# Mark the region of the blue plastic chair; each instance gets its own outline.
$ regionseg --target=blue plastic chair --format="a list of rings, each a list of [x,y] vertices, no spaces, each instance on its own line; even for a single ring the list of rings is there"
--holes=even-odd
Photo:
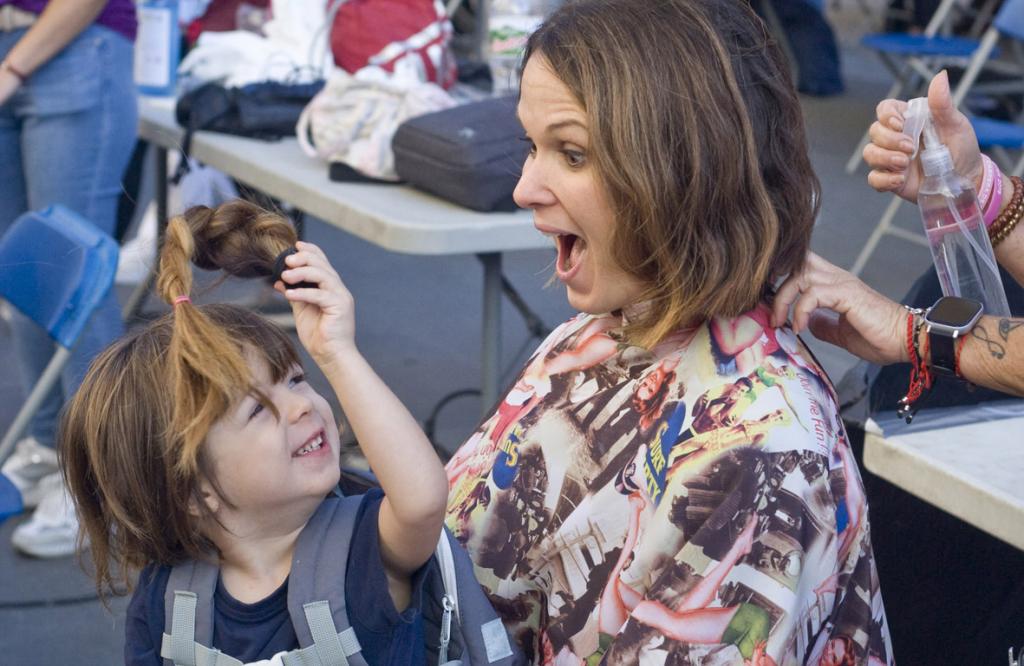
[[[1001,37],[1024,45],[1024,0],[1005,0],[993,22],[980,41],[952,95],[954,104],[959,107],[971,89]],[[1020,124],[987,118],[969,116],[980,146],[984,150],[993,150],[1003,171],[1015,175],[1024,174],[1024,153],[1014,165],[1005,153],[1007,149],[1024,151],[1024,128]],[[860,274],[883,236],[889,234],[927,247],[927,239],[923,234],[905,230],[892,224],[903,200],[897,196],[893,196],[892,200],[849,270],[855,275]]]
[[[957,91],[961,95],[953,99],[958,105],[967,94],[974,84],[987,58],[983,49],[990,47],[994,50],[996,41],[1000,37],[1017,42],[1018,47],[1024,47],[1024,0],[1006,0],[993,21],[992,27],[982,39],[982,43],[967,69]],[[1019,122],[1012,122],[980,117],[971,117],[972,124],[982,148],[992,150],[1000,160],[1002,167],[1015,175],[1024,175],[1024,153],[1014,165],[1004,151],[1011,150],[1024,151],[1024,126]]]
[[[5,460],[49,391],[60,378],[61,371],[68,362],[71,350],[94,311],[114,283],[118,258],[118,246],[114,239],[74,212],[60,205],[55,205],[38,212],[28,212],[18,218],[0,240],[0,296],[47,332],[57,345],[55,353],[0,442],[0,463]]]
[[[977,53],[982,41],[975,38],[948,36],[939,33],[949,24],[953,10],[957,8],[956,0],[942,0],[922,34],[898,33],[876,33],[865,35],[861,40],[861,44],[876,53],[894,76],[894,83],[884,98],[897,98],[909,94],[912,98],[943,66],[964,65]],[[847,173],[853,174],[860,164],[862,152],[869,139],[866,131],[860,142],[851,155],[846,165]],[[986,58],[996,58],[1000,54],[997,48],[989,48]]]
[[[21,493],[5,475],[0,474],[0,523],[10,516],[19,514],[24,508]]]

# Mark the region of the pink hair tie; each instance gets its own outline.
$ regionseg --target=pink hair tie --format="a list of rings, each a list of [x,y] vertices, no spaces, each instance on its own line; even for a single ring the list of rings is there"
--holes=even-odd
[[[191,303],[190,297],[186,295],[182,295],[174,299],[173,305],[177,305],[181,303],[187,302]]]

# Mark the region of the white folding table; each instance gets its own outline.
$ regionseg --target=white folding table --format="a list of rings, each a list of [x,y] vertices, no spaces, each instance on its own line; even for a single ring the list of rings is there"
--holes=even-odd
[[[1019,549],[1024,550],[1024,401],[1008,401],[967,408],[949,408],[961,413],[940,415],[950,424],[926,424],[898,425],[891,421],[885,428],[871,419],[865,425],[864,465],[872,472],[912,494]],[[965,416],[977,418],[972,422],[965,422]]]
[[[551,242],[533,228],[531,212],[481,213],[466,209],[406,186],[330,182],[324,162],[306,156],[293,138],[270,142],[210,132],[196,132],[189,147],[192,157],[225,173],[240,182],[280,200],[335,227],[388,250],[402,253],[426,255],[476,254],[483,264],[482,365],[481,396],[484,410],[496,401],[500,378],[502,272],[501,252],[551,247]],[[167,150],[179,148],[185,131],[175,123],[172,98],[139,97],[139,136],[157,149],[157,215],[162,225],[167,220]],[[124,310],[133,313],[151,286],[144,283],[133,295]]]

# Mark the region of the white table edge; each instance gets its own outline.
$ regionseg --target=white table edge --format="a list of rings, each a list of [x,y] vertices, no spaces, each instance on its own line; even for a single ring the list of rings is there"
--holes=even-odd
[[[888,439],[874,421],[869,421],[865,428],[864,465],[868,470],[917,497],[994,536],[1019,549],[1024,550],[1024,515],[1017,500],[997,488],[984,487],[966,480],[952,467],[922,455],[912,448],[900,445],[899,435]],[[971,493],[971,501],[965,501],[958,493],[942,492],[936,488],[941,485],[947,490],[958,487]],[[926,466],[932,474],[922,474],[918,471]]]

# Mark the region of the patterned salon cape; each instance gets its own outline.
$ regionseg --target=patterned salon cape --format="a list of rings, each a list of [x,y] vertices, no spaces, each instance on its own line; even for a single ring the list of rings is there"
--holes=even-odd
[[[496,410],[450,460],[447,525],[468,550],[476,566],[476,574],[513,636],[537,664],[744,664],[893,664],[890,642],[872,551],[864,492],[829,381],[790,329],[770,329],[768,308],[761,306],[735,319],[719,319],[676,334],[650,351],[620,342],[621,317],[580,315],[560,326],[543,343]]]

